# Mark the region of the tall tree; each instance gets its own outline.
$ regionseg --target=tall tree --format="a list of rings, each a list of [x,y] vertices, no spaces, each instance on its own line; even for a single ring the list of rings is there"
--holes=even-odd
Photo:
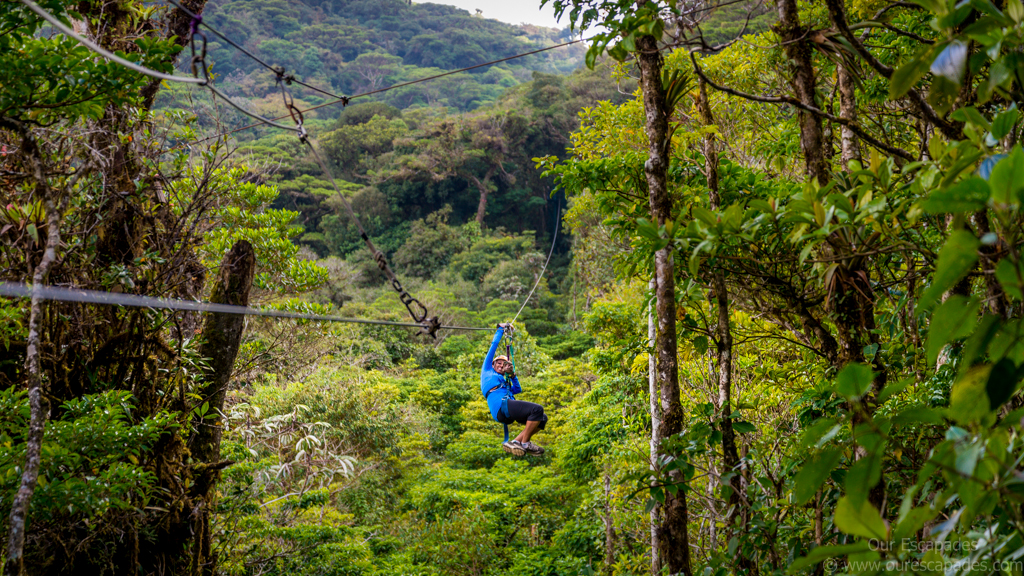
[[[733,341],[730,314],[729,294],[724,271],[718,268],[712,272],[711,285],[711,296],[717,305],[717,316],[714,334],[716,365],[718,419],[722,437],[722,472],[730,477],[728,507],[733,511],[728,520],[730,528],[740,512],[740,503],[743,487],[739,467],[740,463],[732,417],[733,353]],[[719,160],[715,133],[709,131],[704,135],[703,148],[705,159],[704,171],[709,193],[709,207],[716,211],[722,209],[718,172]],[[702,79],[699,83],[698,104],[701,123],[707,128],[715,125],[705,83]]]
[[[572,25],[581,30],[594,25],[604,26],[607,31],[596,36],[586,59],[591,67],[605,50],[618,59],[631,55],[637,66],[645,116],[644,126],[647,142],[647,159],[644,165],[644,181],[647,192],[651,220],[661,227],[673,222],[673,201],[669,190],[668,173],[671,163],[671,137],[669,120],[680,92],[679,78],[673,86],[664,75],[664,60],[660,43],[665,26],[660,3],[648,0],[638,0],[635,4],[600,0],[550,0],[559,16],[569,11]],[[668,243],[654,253],[654,286],[657,327],[654,347],[656,384],[660,393],[661,419],[658,431],[661,438],[667,438],[683,432],[685,415],[680,399],[677,350],[675,267],[672,244]],[[661,510],[661,524],[657,531],[659,547],[658,557],[670,574],[691,575],[691,555],[687,526],[689,518],[682,470],[675,469],[670,472],[671,486],[666,492]],[[667,84],[676,89],[671,96]]]

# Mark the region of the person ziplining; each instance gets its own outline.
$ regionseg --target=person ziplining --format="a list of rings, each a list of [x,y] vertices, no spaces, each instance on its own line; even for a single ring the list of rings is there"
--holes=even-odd
[[[542,406],[534,403],[516,400],[514,395],[523,391],[515,373],[513,339],[514,329],[511,324],[501,323],[498,327],[482,366],[481,373],[481,391],[488,404],[492,417],[504,426],[504,440],[502,447],[505,452],[518,456],[544,454],[544,449],[529,440],[536,432],[545,428],[548,419]],[[525,425],[522,432],[510,441],[508,425],[514,422]],[[508,339],[507,355],[494,355],[503,339]]]

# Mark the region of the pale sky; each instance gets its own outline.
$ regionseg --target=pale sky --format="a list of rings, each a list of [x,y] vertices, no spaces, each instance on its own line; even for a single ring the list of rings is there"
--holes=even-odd
[[[512,24],[518,24],[525,23],[561,29],[568,25],[568,14],[564,18],[561,25],[555,20],[554,11],[550,3],[540,10],[540,0],[426,0],[433,3],[451,5],[468,11],[474,15],[477,9],[482,11],[484,17],[494,19]]]

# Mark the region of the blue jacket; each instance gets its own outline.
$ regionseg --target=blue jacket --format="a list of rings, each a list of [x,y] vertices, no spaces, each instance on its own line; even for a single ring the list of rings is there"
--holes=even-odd
[[[510,381],[510,387],[499,388],[488,395],[488,391],[497,386],[502,386],[506,384],[505,376],[495,371],[493,367],[493,360],[497,349],[502,339],[504,329],[499,327],[494,337],[481,369],[481,391],[487,401],[492,417],[497,419],[497,415],[502,406],[502,399],[507,395],[514,400],[514,395],[523,391],[516,377],[512,377]]]

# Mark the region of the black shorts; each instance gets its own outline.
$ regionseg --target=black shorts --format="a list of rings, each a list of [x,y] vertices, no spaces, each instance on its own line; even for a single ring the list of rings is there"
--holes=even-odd
[[[509,424],[516,422],[524,425],[527,421],[540,422],[539,430],[544,429],[548,418],[541,405],[529,402],[514,400],[509,400],[507,403],[509,417],[506,417],[503,410],[498,411],[497,419],[498,423]]]

